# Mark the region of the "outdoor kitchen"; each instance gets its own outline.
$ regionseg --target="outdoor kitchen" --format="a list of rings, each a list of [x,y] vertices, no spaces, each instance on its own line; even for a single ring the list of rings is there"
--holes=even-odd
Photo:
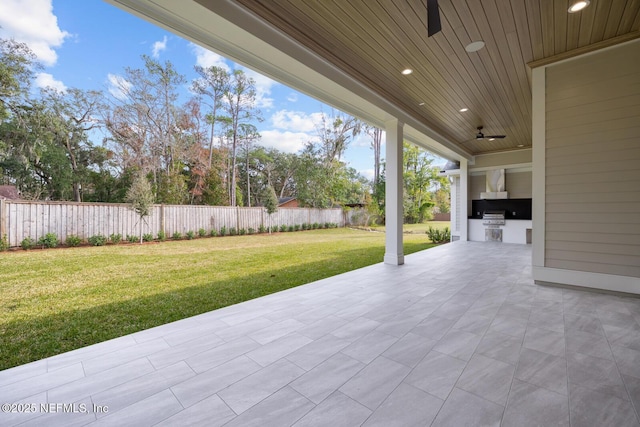
[[[532,220],[531,173],[528,169],[520,170],[491,169],[470,175],[468,230],[469,240],[474,241],[501,242],[508,243],[531,244]]]

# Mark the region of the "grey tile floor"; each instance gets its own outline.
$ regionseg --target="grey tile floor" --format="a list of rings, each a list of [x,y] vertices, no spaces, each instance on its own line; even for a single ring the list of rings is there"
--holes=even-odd
[[[531,250],[529,246],[488,243],[456,242],[408,256],[403,267],[379,264],[258,299],[0,372],[0,403],[13,403],[14,412],[0,412],[0,425],[43,426],[109,425],[116,426],[361,426],[638,426],[640,407],[640,299],[535,285],[531,279]]]

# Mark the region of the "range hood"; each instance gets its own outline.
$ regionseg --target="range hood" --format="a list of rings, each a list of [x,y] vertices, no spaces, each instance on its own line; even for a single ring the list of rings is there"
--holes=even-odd
[[[486,191],[480,193],[480,199],[508,199],[508,193],[505,189],[505,169],[496,169],[494,170],[488,170],[486,173]]]

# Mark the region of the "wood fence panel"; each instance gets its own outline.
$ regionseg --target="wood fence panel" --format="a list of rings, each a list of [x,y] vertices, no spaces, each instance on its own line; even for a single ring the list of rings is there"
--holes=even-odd
[[[139,217],[126,204],[117,204],[61,202],[35,202],[2,200],[0,215],[1,233],[6,234],[10,246],[17,247],[25,237],[29,237],[36,241],[48,233],[55,233],[63,243],[71,234],[85,240],[92,236],[100,234],[108,237],[113,234],[120,234],[125,240],[128,235],[139,236]],[[261,225],[270,226],[334,223],[344,226],[342,209],[281,208],[269,217],[263,207],[241,208],[232,207],[161,205],[155,205],[152,209],[152,213],[143,224],[143,233],[150,233],[155,237],[163,228],[168,238],[177,231],[183,235],[190,231],[196,233],[203,228],[208,234],[212,230],[219,232],[222,227],[248,230],[252,228],[257,231]]]

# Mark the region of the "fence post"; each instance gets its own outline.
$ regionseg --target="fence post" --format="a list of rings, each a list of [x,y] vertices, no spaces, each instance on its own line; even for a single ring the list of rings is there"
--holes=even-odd
[[[240,226],[240,207],[238,206],[236,206],[236,231],[239,232]]]
[[[6,208],[6,203],[4,199],[0,197],[0,241],[6,233],[6,215],[7,217]]]
[[[165,226],[165,219],[164,204],[161,204],[159,207],[160,223],[160,231],[164,234],[166,233]]]

